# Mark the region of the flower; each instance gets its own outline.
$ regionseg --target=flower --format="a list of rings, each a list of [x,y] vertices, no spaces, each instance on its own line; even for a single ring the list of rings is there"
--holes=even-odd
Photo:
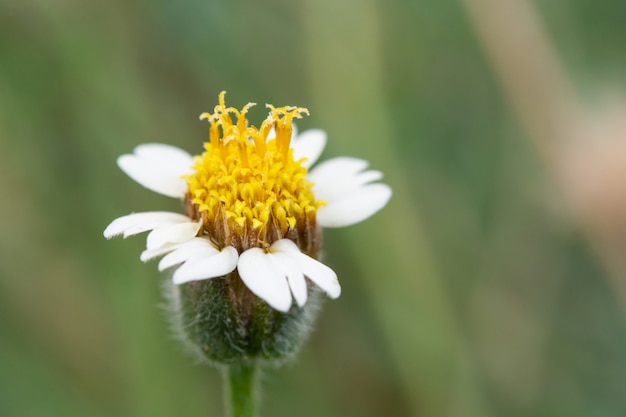
[[[179,198],[184,202],[185,214],[156,211],[130,214],[116,219],[103,232],[107,239],[119,235],[126,237],[148,231],[146,250],[140,255],[143,262],[163,256],[158,265],[160,271],[176,267],[172,283],[179,284],[226,276],[236,270],[241,280],[252,293],[280,312],[289,312],[294,300],[299,307],[304,306],[308,298],[307,278],[332,298],[337,298],[341,291],[335,272],[316,259],[319,255],[322,227],[342,227],[357,223],[369,217],[386,205],[392,193],[387,185],[374,182],[382,178],[382,172],[367,169],[369,163],[360,159],[345,157],[330,159],[309,170],[319,157],[326,143],[326,134],[320,130],[308,130],[298,135],[292,120],[309,113],[305,108],[267,106],[271,111],[259,128],[249,125],[245,115],[254,104],[250,103],[240,110],[225,106],[223,91],[212,114],[204,113],[199,117],[210,122],[209,138],[203,154],[193,157],[179,148],[162,144],[144,144],[135,148],[134,153],[120,156],[117,164],[130,177],[146,188],[169,197]]]

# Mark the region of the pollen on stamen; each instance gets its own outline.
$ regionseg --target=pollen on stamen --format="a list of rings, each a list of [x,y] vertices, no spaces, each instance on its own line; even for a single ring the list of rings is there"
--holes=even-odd
[[[223,91],[213,113],[201,113],[200,119],[210,121],[209,141],[205,143],[205,152],[195,158],[193,173],[185,177],[188,187],[186,207],[191,218],[202,219],[204,225],[202,230],[218,240],[227,240],[236,236],[245,240],[244,246],[257,246],[261,240],[271,242],[292,235],[296,241],[298,236],[313,234],[316,227],[315,215],[317,208],[325,203],[316,200],[311,190],[313,184],[306,180],[306,168],[298,161],[294,160],[290,142],[293,129],[292,121],[309,112],[306,108],[266,106],[271,110],[259,128],[248,124],[247,113],[255,103],[249,103],[240,110],[225,106]],[[268,134],[273,127],[277,136],[268,140]],[[223,241],[224,245],[232,243]]]

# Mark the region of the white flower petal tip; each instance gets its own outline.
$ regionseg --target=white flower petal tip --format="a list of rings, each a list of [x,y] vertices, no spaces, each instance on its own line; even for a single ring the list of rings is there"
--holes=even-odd
[[[171,246],[165,244],[165,247],[170,247],[169,253],[162,258],[158,265],[159,272],[191,260],[205,258],[221,253],[208,239],[200,237],[196,237],[184,243]]]
[[[202,221],[194,222],[187,218],[185,222],[166,225],[154,229],[148,236],[146,246],[148,250],[155,250],[167,244],[176,243],[183,243],[191,240],[196,236],[202,224]]]
[[[173,244],[169,243],[171,244],[166,244],[157,249],[149,250],[144,250],[140,256],[140,260],[145,263],[153,259],[164,255],[176,249],[180,244]]]
[[[193,157],[183,150],[169,145],[159,144],[143,144],[135,148],[133,154],[126,154],[119,157],[117,161],[119,167],[130,177],[144,187],[160,194],[175,198],[183,198],[187,190],[187,186],[182,176],[192,172]]]
[[[300,308],[306,304],[308,294],[305,276],[307,277],[333,299],[339,297],[341,290],[337,277],[333,270],[320,262],[300,252],[295,243],[287,239],[282,239],[272,244],[267,252],[259,248],[248,249],[239,257],[238,270],[241,278],[248,288],[256,295],[265,301],[273,308],[282,312],[286,312],[292,307],[293,299]]]
[[[198,251],[189,248],[185,249],[186,253],[177,255],[183,258],[186,256],[193,256],[175,271],[172,280],[174,284],[178,285],[193,281],[209,279],[223,276],[235,270],[239,258],[237,250],[234,247],[228,246],[220,251],[214,248],[212,252],[208,247],[205,247],[205,253],[199,255]]]
[[[166,212],[142,212],[140,213],[135,213],[120,217],[112,221],[103,232],[104,237],[108,239],[123,234],[124,238],[161,227],[178,223],[188,222],[191,220],[186,216],[178,213]]]
[[[350,157],[337,157],[324,161],[312,169],[308,175],[308,179],[314,183],[316,189],[322,189],[329,184],[334,184],[338,178],[348,178],[353,176],[366,169],[369,164],[367,161],[361,159]]]
[[[323,227],[343,227],[352,225],[360,222],[370,217],[383,208],[388,202],[392,195],[392,191],[390,187],[385,184],[371,184],[360,187],[348,194],[339,197],[332,201],[327,201],[326,205],[319,208],[317,212],[317,221]]]
[[[266,253],[263,249],[257,248],[253,248],[247,250],[240,255],[238,265],[238,271],[241,278],[250,291],[266,302],[273,308],[282,312],[287,312],[290,308],[292,304],[292,297],[288,282],[283,271],[272,258],[271,253]]]
[[[299,307],[304,307],[308,297],[306,281],[304,275],[300,269],[298,264],[287,254],[276,252],[271,252],[270,258],[278,269],[281,271],[281,275],[285,276],[286,278],[292,295]]]
[[[373,215],[387,204],[392,195],[392,189],[387,185],[373,182],[381,179],[383,175],[380,171],[372,170],[367,170],[368,162],[360,159],[347,157],[339,157],[324,162],[313,169],[307,177],[314,183],[313,190],[315,197],[327,203],[317,210],[317,220],[322,227],[343,227],[358,223]]]
[[[332,269],[315,259],[301,252],[295,243],[288,239],[282,239],[272,244],[270,248],[271,252],[277,254],[284,254],[290,258],[297,266],[300,271],[327,294],[330,298],[335,299],[339,297],[341,293],[341,288],[336,274]]]

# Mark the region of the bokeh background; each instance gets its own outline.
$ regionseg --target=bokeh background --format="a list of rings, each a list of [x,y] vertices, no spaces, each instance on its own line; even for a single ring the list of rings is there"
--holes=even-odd
[[[208,131],[197,115],[214,107],[219,90],[228,90],[228,103],[239,108],[249,101],[309,107],[311,114],[298,127],[326,129],[330,140],[323,157],[350,155],[368,159],[395,191],[390,206],[363,224],[325,232],[325,262],[337,270],[344,291],[340,299],[327,303],[313,334],[295,362],[263,375],[262,416],[356,416],[626,416],[626,142],[625,69],[626,9],[622,0],[517,1],[475,0],[157,1],[2,0],[0,6],[0,416],[222,416],[221,376],[217,370],[195,365],[171,337],[163,317],[156,265],[138,262],[144,238],[105,241],[101,232],[112,219],[136,210],[179,210],[179,203],[142,189],[116,167],[115,158],[143,142],[164,142],[198,153]],[[266,114],[261,107],[250,114],[257,124]]]

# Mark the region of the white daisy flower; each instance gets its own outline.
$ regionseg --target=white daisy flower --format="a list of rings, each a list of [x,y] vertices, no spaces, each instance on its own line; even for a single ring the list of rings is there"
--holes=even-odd
[[[270,114],[259,128],[247,125],[246,114],[252,103],[240,110],[225,107],[223,92],[213,114],[203,113],[200,118],[210,121],[209,142],[204,143],[205,153],[194,157],[176,147],[160,144],[144,144],[136,147],[133,154],[122,155],[118,160],[119,167],[139,184],[157,193],[183,200],[186,214],[159,211],[130,214],[114,220],[103,233],[107,239],[120,235],[126,237],[148,231],[146,250],[140,255],[143,262],[163,255],[158,265],[159,271],[174,267],[173,282],[179,284],[225,276],[235,272],[251,292],[278,311],[287,312],[294,302],[301,308],[306,303],[310,282],[320,288],[331,298],[337,298],[341,291],[336,275],[332,269],[315,259],[319,254],[321,239],[320,227],[342,227],[357,223],[369,217],[386,205],[393,191],[387,185],[374,182],[382,179],[382,172],[367,169],[369,163],[360,159],[345,157],[330,159],[308,170],[318,159],[326,144],[326,133],[320,130],[308,130],[298,135],[291,120],[309,112],[305,109],[292,107],[275,108],[269,104]]]

